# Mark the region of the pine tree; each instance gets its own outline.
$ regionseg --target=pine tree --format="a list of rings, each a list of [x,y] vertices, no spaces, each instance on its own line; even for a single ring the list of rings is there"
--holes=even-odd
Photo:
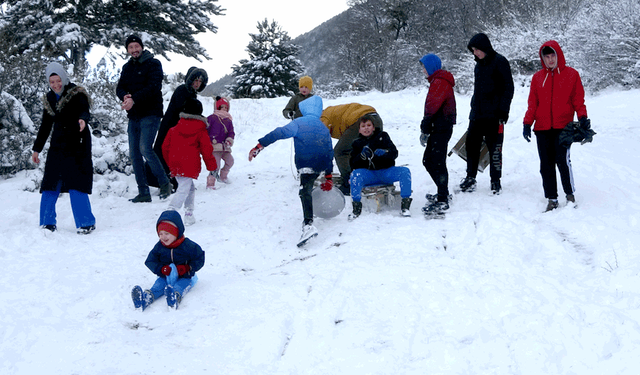
[[[194,35],[205,31],[217,32],[217,27],[210,21],[210,15],[221,15],[224,9],[214,4],[217,0],[193,0],[186,2],[179,0],[104,0],[100,1],[88,0],[5,0],[0,3],[4,10],[0,19],[0,38],[3,50],[10,56],[28,54],[37,59],[47,58],[55,60],[61,58],[68,64],[73,65],[75,77],[84,72],[86,68],[86,55],[94,45],[122,47],[125,39],[130,33],[139,33],[145,42],[145,47],[166,58],[168,51],[200,60],[200,57],[209,58],[205,49],[194,39]]]
[[[247,50],[251,60],[244,59],[239,61],[239,65],[234,65],[232,74],[235,78],[235,84],[228,87],[235,98],[272,98],[282,96],[293,96],[297,88],[297,81],[304,71],[302,64],[297,57],[300,47],[291,43],[291,39],[274,20],[270,24],[266,19],[257,24],[258,34],[249,34],[252,40],[248,45]]]

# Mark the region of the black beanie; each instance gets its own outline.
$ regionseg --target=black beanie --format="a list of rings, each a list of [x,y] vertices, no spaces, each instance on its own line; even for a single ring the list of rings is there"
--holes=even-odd
[[[135,42],[139,44],[140,44],[141,47],[144,48],[144,45],[141,39],[141,38],[136,35],[129,35],[131,36],[127,37],[125,44],[125,48],[128,49],[128,45],[131,43]]]
[[[201,102],[199,100],[195,99],[188,99],[185,104],[182,112],[193,115],[201,115],[203,111],[203,107]]]

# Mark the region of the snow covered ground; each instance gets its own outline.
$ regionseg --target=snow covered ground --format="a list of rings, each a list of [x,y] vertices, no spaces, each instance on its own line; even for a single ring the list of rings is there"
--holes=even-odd
[[[337,218],[315,221],[321,234],[301,250],[295,246],[300,234],[302,216],[292,164],[292,141],[280,141],[264,150],[251,164],[246,155],[263,134],[286,123],[280,112],[289,98],[231,101],[237,135],[230,184],[215,191],[205,191],[206,174],[197,181],[196,224],[187,228],[186,234],[206,250],[206,264],[199,274],[199,282],[175,312],[159,301],[143,312],[134,310],[129,293],[134,284],[149,288],[156,278],[143,264],[157,237],[153,225],[168,203],[155,197],[151,205],[127,202],[136,192],[134,177],[121,175],[96,176],[91,200],[98,228],[89,236],[76,235],[67,194],[58,201],[58,232],[50,233],[37,228],[40,194],[28,191],[42,171],[26,171],[13,178],[1,181],[0,256],[2,288],[0,294],[0,374],[11,374],[387,374],[636,374],[640,344],[640,173],[636,148],[640,143],[640,91],[609,91],[586,99],[596,136],[593,143],[571,147],[578,208],[564,207],[546,214],[535,142],[527,143],[521,136],[528,87],[518,87],[505,132],[503,195],[491,196],[488,174],[479,174],[477,192],[456,195],[447,219],[426,221],[419,212],[426,194],[436,190],[421,163],[423,149],[418,140],[426,87],[388,94],[372,93],[324,101],[326,106],[354,101],[375,106],[385,122],[385,128],[401,152],[397,164],[408,164],[413,174],[413,217],[403,219],[397,209],[365,213],[354,222],[347,221],[351,201]],[[458,121],[450,147],[465,132],[470,97],[458,96]],[[455,155],[448,160],[452,188],[464,177],[465,163]],[[206,112],[211,113],[213,103],[204,99]]]

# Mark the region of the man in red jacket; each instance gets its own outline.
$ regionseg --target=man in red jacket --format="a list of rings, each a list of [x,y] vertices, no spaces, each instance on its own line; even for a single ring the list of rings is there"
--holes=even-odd
[[[556,165],[560,174],[562,186],[566,196],[567,202],[575,203],[573,179],[570,158],[570,149],[559,144],[560,134],[567,124],[574,120],[574,114],[577,114],[581,127],[587,128],[590,122],[587,117],[587,112],[584,100],[584,90],[579,73],[573,68],[566,66],[565,57],[559,45],[555,40],[545,42],[540,48],[539,53],[542,69],[534,74],[532,79],[528,101],[528,108],[524,118],[523,136],[530,143],[532,125],[536,135],[538,151],[540,159],[540,172],[542,177],[545,196],[548,200],[546,211],[552,210],[558,207],[558,198],[556,174]]]

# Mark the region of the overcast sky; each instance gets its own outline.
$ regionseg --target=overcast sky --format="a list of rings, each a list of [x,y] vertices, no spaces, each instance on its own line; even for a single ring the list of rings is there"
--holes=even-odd
[[[232,72],[231,66],[238,63],[242,58],[248,58],[246,48],[250,40],[249,33],[254,34],[258,32],[257,27],[258,22],[267,18],[270,23],[274,19],[290,37],[294,38],[311,30],[325,21],[347,9],[347,0],[219,0],[217,4],[226,9],[225,16],[213,16],[213,22],[218,28],[218,32],[214,34],[199,34],[196,38],[207,50],[212,60],[205,60],[201,63],[194,59],[189,59],[178,56],[171,56],[172,62],[162,59],[163,67],[165,73],[185,72],[191,66],[197,66],[205,69],[208,73],[210,83]]]

